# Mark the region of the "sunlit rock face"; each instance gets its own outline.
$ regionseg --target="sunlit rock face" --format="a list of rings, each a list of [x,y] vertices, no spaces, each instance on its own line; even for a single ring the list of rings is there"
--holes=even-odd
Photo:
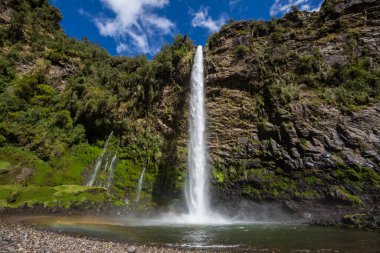
[[[227,25],[209,39],[206,49],[206,100],[208,144],[213,175],[213,196],[214,204],[230,202],[243,199],[254,200],[276,200],[288,209],[299,211],[323,201],[341,204],[350,208],[367,203],[371,206],[377,203],[374,196],[379,195],[380,147],[380,117],[379,90],[380,38],[379,1],[326,1],[318,13],[293,12],[276,21],[268,22],[237,21]]]

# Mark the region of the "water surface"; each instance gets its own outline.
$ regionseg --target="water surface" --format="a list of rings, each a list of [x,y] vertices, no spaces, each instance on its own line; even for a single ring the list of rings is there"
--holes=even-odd
[[[315,227],[304,225],[260,223],[220,225],[205,225],[167,224],[154,220],[131,218],[78,217],[39,216],[35,217],[19,218],[22,222],[40,229],[57,232],[88,236],[108,240],[156,246],[188,248],[227,249],[231,251],[239,249],[267,249],[279,252],[288,252],[298,250],[309,250],[313,252],[329,252],[374,253],[380,252],[380,237],[378,233],[327,228]]]

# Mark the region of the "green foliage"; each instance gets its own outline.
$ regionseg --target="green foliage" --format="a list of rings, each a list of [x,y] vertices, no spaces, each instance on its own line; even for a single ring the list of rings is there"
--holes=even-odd
[[[85,169],[92,165],[101,152],[99,148],[85,144],[79,144],[81,145],[75,146],[68,151],[60,158],[52,161],[52,166],[54,169],[54,173],[52,176],[51,181],[53,185],[80,185],[84,184],[83,176]]]
[[[247,55],[249,51],[249,48],[247,46],[240,44],[242,45],[237,46],[236,51],[237,56],[240,58],[241,58]]]
[[[68,61],[68,57],[62,52],[57,50],[53,50],[48,53],[46,58],[50,60],[53,64],[59,64],[64,61]]]
[[[19,171],[25,168],[31,169],[33,173],[29,176],[31,178],[19,179],[23,181],[19,181],[11,175],[5,174],[0,174],[0,184],[11,183],[9,182],[17,183],[21,183],[29,185],[33,184],[40,186],[51,185],[51,180],[50,178],[53,171],[49,164],[41,160],[32,153],[24,150],[20,148],[10,147],[4,147],[0,149],[0,160],[4,163],[8,164],[7,168],[11,169],[13,171]]]
[[[304,55],[300,57],[300,61],[297,67],[297,73],[305,75],[305,74],[314,73],[318,71],[319,69],[319,63],[317,58],[313,55]]]
[[[268,35],[269,31],[268,32],[268,28],[265,22],[263,21],[255,21],[250,24],[251,29],[251,33],[253,37],[260,37]]]
[[[208,45],[210,49],[211,49],[217,46],[219,42],[220,37],[219,34],[220,33],[213,33],[212,35],[208,37],[207,42]]]
[[[300,98],[300,88],[298,85],[294,84],[286,84],[276,83],[278,84],[273,84],[270,88],[272,94],[278,98],[281,104],[287,104]]]
[[[328,86],[321,88],[320,97],[326,100],[328,103],[340,106],[343,110],[354,110],[356,107],[369,104],[373,101],[378,101],[380,98],[380,69],[371,70],[366,60],[362,60],[355,64],[348,65],[332,70],[329,74],[326,82]]]
[[[339,15],[339,14],[335,8],[334,3],[330,2],[332,1],[327,1],[324,5],[319,14],[320,16],[319,18],[320,22],[326,21],[326,19],[334,19],[338,17]]]

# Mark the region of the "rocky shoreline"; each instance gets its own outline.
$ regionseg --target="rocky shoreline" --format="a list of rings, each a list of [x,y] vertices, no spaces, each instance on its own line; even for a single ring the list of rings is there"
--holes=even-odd
[[[0,253],[23,252],[43,253],[47,252],[52,253],[58,252],[62,253],[67,252],[89,252],[93,253],[97,252],[118,253],[124,252],[133,253],[193,253],[201,252],[203,253],[210,252],[227,252],[230,250],[207,250],[185,249],[159,247],[155,247],[143,245],[135,245],[92,238],[81,236],[76,236],[65,234],[61,234],[39,230],[12,222],[5,220],[3,216],[0,220]],[[248,249],[234,249],[234,252],[268,252],[254,249],[246,250]]]

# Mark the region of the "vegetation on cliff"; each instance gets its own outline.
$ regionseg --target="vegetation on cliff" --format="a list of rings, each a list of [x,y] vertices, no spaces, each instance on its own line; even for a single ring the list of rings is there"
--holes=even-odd
[[[186,85],[193,47],[192,42],[185,37],[177,36],[172,44],[164,46],[160,52],[150,61],[144,56],[133,57],[112,57],[101,48],[85,39],[81,41],[67,37],[60,28],[61,13],[46,0],[22,1],[3,1],[0,6],[0,108],[0,156],[1,162],[0,183],[31,187],[37,185],[43,187],[54,187],[62,185],[84,185],[100,153],[105,138],[114,130],[116,136],[112,141],[112,152],[116,149],[117,143],[120,143],[112,193],[122,200],[131,198],[135,192],[139,175],[143,167],[147,166],[146,191],[152,193],[153,185],[157,178],[162,146],[164,145],[163,136],[155,124],[157,120],[164,90],[170,87],[177,90]],[[98,185],[105,181],[100,174]],[[170,111],[163,116],[170,118]],[[166,111],[172,109],[167,105]]]
[[[242,196],[247,199],[261,200],[276,200],[296,211],[303,209],[302,204],[312,199],[316,203],[325,201],[339,205],[374,206],[380,193],[380,151],[379,118],[380,88],[379,21],[379,1],[327,1],[323,4],[321,11],[312,13],[302,12],[295,8],[282,18],[269,21],[238,21],[229,23],[208,39],[207,49],[208,109],[210,136],[210,151],[213,162],[214,186],[223,194],[216,194],[219,198],[216,202],[229,202]]]

